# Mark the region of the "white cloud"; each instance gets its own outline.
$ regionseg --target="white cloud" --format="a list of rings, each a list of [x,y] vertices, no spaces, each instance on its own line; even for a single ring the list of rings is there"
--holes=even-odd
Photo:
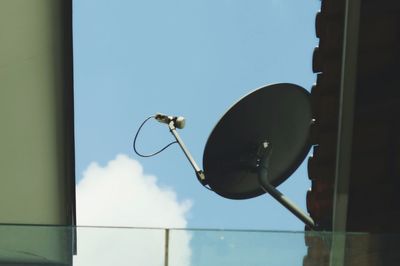
[[[88,226],[144,227],[169,228],[185,228],[187,224],[186,215],[191,207],[190,201],[178,201],[175,193],[172,189],[160,187],[155,176],[144,175],[142,166],[138,162],[123,155],[118,155],[115,160],[110,161],[104,168],[93,162],[85,172],[83,178],[78,184],[76,189],[77,197],[77,224]],[[93,265],[111,265],[115,266],[124,265],[163,265],[164,257],[164,230],[156,230],[117,228],[78,228],[78,255],[74,257],[74,265],[80,266]],[[185,231],[171,231],[170,265],[186,266],[190,264],[191,251],[189,246],[190,234]]]

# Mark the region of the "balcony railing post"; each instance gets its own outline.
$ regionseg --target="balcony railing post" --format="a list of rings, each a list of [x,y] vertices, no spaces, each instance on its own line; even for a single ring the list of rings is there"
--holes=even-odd
[[[165,229],[165,240],[164,257],[164,266],[168,266],[169,264],[169,233],[170,229],[166,228],[168,229]]]

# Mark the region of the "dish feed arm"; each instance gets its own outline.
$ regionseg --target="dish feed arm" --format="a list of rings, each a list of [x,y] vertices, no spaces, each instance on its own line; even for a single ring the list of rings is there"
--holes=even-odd
[[[194,170],[199,181],[204,187],[206,184],[205,176],[203,170],[201,170],[186,147],[184,143],[177,132],[175,125],[175,121],[171,120],[168,124],[171,133],[174,137],[184,153],[191,165]]]

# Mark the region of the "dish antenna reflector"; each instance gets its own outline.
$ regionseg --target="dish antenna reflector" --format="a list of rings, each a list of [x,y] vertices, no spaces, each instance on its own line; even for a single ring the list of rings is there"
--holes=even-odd
[[[211,133],[206,144],[203,157],[204,172],[200,169],[177,133],[175,124],[178,120],[171,116],[167,120],[158,122],[167,123],[171,132],[182,149],[196,173],[197,177],[202,184],[225,198],[234,199],[246,199],[255,197],[265,193],[269,193],[284,206],[311,228],[315,226],[313,220],[280,192],[275,188],[286,180],[298,167],[305,158],[311,146],[309,141],[310,127],[313,121],[309,92],[297,85],[284,83],[266,86],[258,89],[245,96],[232,106],[219,121]]]
[[[263,145],[267,145],[266,149],[268,153],[268,171],[268,179],[272,186],[277,186],[287,179],[298,167],[307,155],[310,148],[309,137],[310,126],[312,121],[312,114],[310,106],[309,93],[304,89],[294,84],[275,84],[258,89],[245,96],[232,106],[220,120],[215,127],[209,137],[204,150],[203,164],[207,181],[213,191],[224,197],[232,199],[245,199],[255,197],[264,193],[259,183],[259,173],[255,167],[263,149]]]

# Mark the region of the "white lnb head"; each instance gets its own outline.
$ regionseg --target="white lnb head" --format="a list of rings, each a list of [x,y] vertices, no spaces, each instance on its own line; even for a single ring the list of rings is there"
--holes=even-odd
[[[185,118],[181,116],[170,116],[159,113],[158,112],[155,116],[155,119],[161,123],[169,124],[169,123],[173,122],[175,127],[181,129],[185,127]]]
[[[177,117],[175,117],[174,120],[175,126],[180,129],[183,129],[185,126],[185,118],[181,116]]]

